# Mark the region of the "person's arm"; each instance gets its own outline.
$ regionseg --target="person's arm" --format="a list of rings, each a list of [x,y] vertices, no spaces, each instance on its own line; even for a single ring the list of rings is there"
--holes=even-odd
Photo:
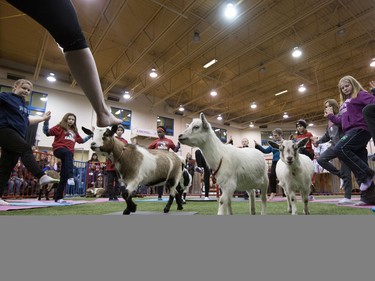
[[[52,112],[48,111],[44,113],[43,116],[29,116],[29,125],[33,125],[39,123],[43,121],[47,121],[47,123],[50,119],[51,117],[51,113]]]
[[[375,96],[375,79],[374,81],[370,81],[369,86],[370,84],[371,90],[371,91]]]

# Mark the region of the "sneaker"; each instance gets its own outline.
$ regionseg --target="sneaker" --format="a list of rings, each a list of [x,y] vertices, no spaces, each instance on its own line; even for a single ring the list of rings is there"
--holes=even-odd
[[[39,179],[39,183],[41,186],[46,185],[50,183],[56,183],[60,182],[60,179],[55,179],[51,177],[48,176],[48,175],[44,175]]]
[[[308,197],[309,202],[310,201],[314,201],[315,200],[314,196],[310,195]]]
[[[63,199],[59,199],[56,201],[55,202],[60,204],[64,204],[69,203],[65,200]]]
[[[210,200],[209,197],[205,197],[204,200]]]
[[[8,206],[11,204],[7,202],[2,199],[0,199],[0,206]]]
[[[117,198],[113,198],[112,201],[114,201],[118,202],[120,200]]]
[[[373,182],[373,178],[368,178],[365,183],[361,183],[360,188],[361,191],[365,191],[371,186]]]
[[[158,199],[159,200],[163,200],[160,196]]]
[[[352,204],[353,203],[351,199],[345,198],[344,198],[340,200],[339,199],[338,204]]]
[[[74,178],[70,178],[67,180],[67,184],[70,185],[75,185],[75,183]]]
[[[355,203],[354,206],[365,206],[370,205],[362,201],[359,201]]]

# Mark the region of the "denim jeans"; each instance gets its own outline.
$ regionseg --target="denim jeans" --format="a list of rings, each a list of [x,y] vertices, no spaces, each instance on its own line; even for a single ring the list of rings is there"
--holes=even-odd
[[[363,129],[353,129],[345,133],[345,134],[334,147],[334,152],[350,169],[354,174],[356,178],[358,183],[364,183],[368,178],[372,178],[374,175],[374,171],[369,167],[368,162],[368,158],[366,146],[371,138],[371,136],[369,132]]]
[[[337,155],[335,154],[333,146],[331,146],[325,150],[320,156],[317,160],[318,164],[332,174],[337,176],[343,179],[343,187],[345,192],[344,197],[348,199],[351,199],[352,189],[352,184],[351,171],[349,167],[342,161],[340,160],[341,169],[339,170],[329,161],[337,157]]]

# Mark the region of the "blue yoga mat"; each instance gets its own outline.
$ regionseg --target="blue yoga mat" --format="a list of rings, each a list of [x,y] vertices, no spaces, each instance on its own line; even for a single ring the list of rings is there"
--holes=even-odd
[[[10,206],[69,206],[74,204],[71,202],[61,203],[57,203],[53,201],[52,202],[48,202],[42,201],[44,202],[39,201],[31,202],[10,202],[8,200],[8,203],[10,203]]]

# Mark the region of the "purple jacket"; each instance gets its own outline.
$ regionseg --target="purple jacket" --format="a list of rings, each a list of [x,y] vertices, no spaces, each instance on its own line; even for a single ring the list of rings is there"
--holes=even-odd
[[[369,93],[364,91],[360,91],[357,96],[357,98],[351,99],[346,104],[346,109],[344,108],[341,116],[337,116],[332,114],[328,115],[329,120],[338,125],[341,125],[344,132],[345,133],[353,129],[363,129],[368,131],[368,126],[364,119],[362,111],[365,106],[369,104],[375,104],[375,96]]]

